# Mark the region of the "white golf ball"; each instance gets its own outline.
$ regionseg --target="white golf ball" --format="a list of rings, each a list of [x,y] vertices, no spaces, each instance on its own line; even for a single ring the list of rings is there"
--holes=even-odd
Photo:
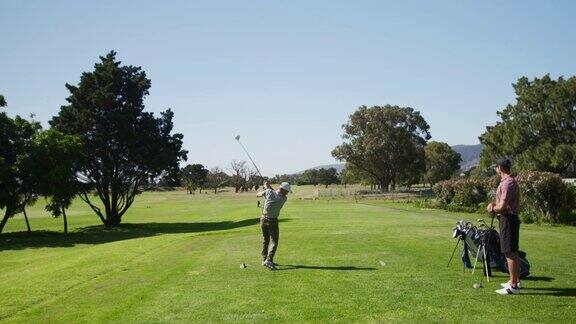
[[[474,283],[473,286],[476,290],[477,289],[481,287],[482,286],[478,283]]]
[[[384,267],[385,265],[386,267],[386,262],[382,261],[379,261],[380,265]]]
[[[240,266],[240,269],[244,269],[247,268],[247,265],[244,263],[243,262]]]

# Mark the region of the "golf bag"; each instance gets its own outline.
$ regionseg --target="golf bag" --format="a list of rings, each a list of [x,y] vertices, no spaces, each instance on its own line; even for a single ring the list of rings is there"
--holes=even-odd
[[[478,228],[470,222],[464,221],[458,221],[453,231],[453,237],[463,241],[464,244],[462,252],[462,262],[466,268],[472,268],[472,264],[470,260],[469,253],[471,253],[473,257],[479,261],[484,262],[484,254],[482,250],[483,243],[486,250],[488,269],[488,275],[491,275],[491,269],[497,269],[508,274],[508,266],[506,258],[500,251],[500,239],[499,234],[492,225],[488,227],[484,223],[482,228]],[[530,264],[526,257],[526,253],[519,250],[520,262],[520,278],[524,278],[530,275]]]

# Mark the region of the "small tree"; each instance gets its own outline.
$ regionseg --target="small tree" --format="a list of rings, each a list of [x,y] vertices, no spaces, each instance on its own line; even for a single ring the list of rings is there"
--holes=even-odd
[[[246,161],[242,161],[232,160],[230,166],[230,168],[233,173],[231,180],[237,194],[240,190],[245,187],[248,171],[248,169],[246,165]]]
[[[0,233],[2,232],[8,220],[16,214],[24,211],[26,206],[33,201],[36,188],[32,176],[33,165],[30,160],[34,136],[38,133],[41,128],[39,123],[32,121],[30,122],[18,116],[13,119],[7,116],[3,111],[0,115],[0,209],[4,209],[4,214],[0,223]]]
[[[249,190],[258,190],[260,186],[260,184],[263,180],[255,169],[251,169],[248,171],[248,175],[246,183],[246,188]]]
[[[325,169],[326,168],[322,168],[318,170],[317,175],[317,179],[318,183],[324,185],[326,189],[330,184],[336,184],[339,182],[337,170],[335,168],[331,168]]]
[[[449,179],[460,169],[460,163],[462,159],[460,154],[456,152],[446,143],[431,141],[425,146],[426,168],[425,180],[433,186],[437,182]]]
[[[202,187],[206,184],[209,171],[201,164],[195,164],[191,165],[189,164],[182,169],[181,173],[181,177],[184,184],[190,194],[195,193],[196,189],[200,189],[201,194]]]
[[[34,144],[31,157],[34,179],[37,186],[37,192],[47,199],[46,209],[55,217],[63,216],[64,224],[64,232],[68,234],[68,225],[66,209],[70,207],[73,199],[85,186],[77,180],[76,175],[83,159],[82,155],[77,153],[83,151],[82,140],[77,137],[63,134],[55,130],[51,129],[37,135],[34,140]]]
[[[208,174],[207,178],[209,187],[213,189],[215,194],[217,193],[217,190],[225,185],[229,177],[226,173],[223,172],[220,168],[216,167],[213,167]]]

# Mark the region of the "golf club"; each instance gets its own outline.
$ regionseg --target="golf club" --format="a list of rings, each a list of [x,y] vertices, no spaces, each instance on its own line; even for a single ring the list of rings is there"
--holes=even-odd
[[[263,180],[264,178],[259,170],[259,169],[248,152],[244,146],[241,142],[240,139],[240,135],[236,135],[235,138],[241,146],[249,158],[259,175]]]

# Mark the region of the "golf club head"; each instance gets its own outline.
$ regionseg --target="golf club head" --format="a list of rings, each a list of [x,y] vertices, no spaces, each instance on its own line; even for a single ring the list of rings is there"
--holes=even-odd
[[[238,142],[240,139],[240,135],[236,135],[235,138]]]

